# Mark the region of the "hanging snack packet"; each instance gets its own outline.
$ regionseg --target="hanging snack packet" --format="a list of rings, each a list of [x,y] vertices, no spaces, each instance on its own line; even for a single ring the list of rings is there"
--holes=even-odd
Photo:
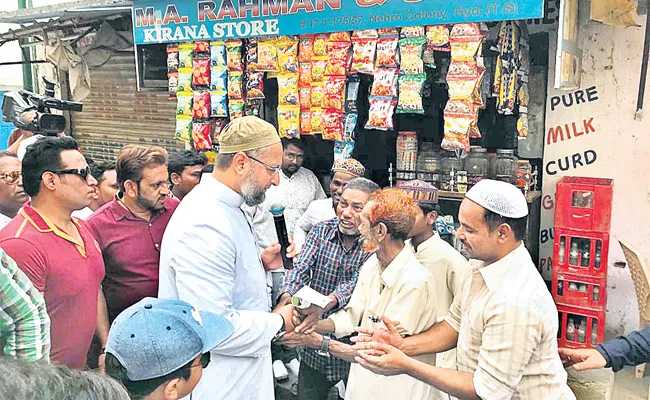
[[[473,60],[482,44],[483,36],[477,23],[468,23],[466,24],[455,24],[452,29],[450,35],[450,41],[452,56],[455,61]]]
[[[349,113],[344,115],[343,124],[343,142],[353,142],[356,137],[355,131],[356,133],[356,127],[358,119],[358,113]]]
[[[226,41],[226,46],[227,66],[229,71],[243,71],[242,55],[241,53],[242,43],[240,39],[235,39]]]
[[[355,143],[354,142],[336,141],[334,144],[334,160],[337,161],[340,159],[346,159],[351,158]]]
[[[327,46],[329,35],[325,34],[319,34],[314,37],[313,53],[313,57],[323,57],[328,55],[327,50],[328,52]]]
[[[328,62],[328,57],[315,57],[312,61],[312,82],[324,82],[325,74],[325,70],[327,66]]]
[[[195,91],[193,95],[193,117],[196,119],[202,119],[209,118],[211,113],[210,100],[210,93],[206,91]]]
[[[450,33],[449,29],[447,25],[435,25],[433,26],[427,26],[426,31],[427,45],[431,46],[435,51],[443,51],[447,52],[451,51],[450,42]]]
[[[329,37],[329,41],[332,42],[350,42],[351,39],[350,34],[348,31],[344,31],[340,32],[335,32],[330,34]]]
[[[398,38],[395,36],[391,37],[381,37],[377,44],[377,52],[375,67],[378,68],[386,67],[387,68],[399,68],[399,61],[397,55]]]
[[[348,80],[346,91],[345,102],[345,112],[357,112],[358,110],[357,104],[358,98],[358,94],[360,83],[360,79],[358,75],[351,75]]]
[[[250,100],[259,99],[264,99],[265,97],[263,90],[263,84],[264,72],[247,72],[247,77],[245,86],[246,90],[246,99]]]
[[[168,75],[168,87],[169,99],[175,99],[176,97],[177,92],[178,88],[178,73],[177,71],[175,72],[169,72]]]
[[[380,28],[382,29],[378,29],[377,32],[380,37],[382,36],[386,36],[399,35],[399,30],[396,28]]]
[[[210,84],[210,60],[206,58],[201,59],[194,59],[193,64],[194,64],[193,79],[193,86],[203,86],[208,87]]]
[[[211,110],[210,117],[228,117],[227,98],[227,92],[210,92],[210,102]]]
[[[192,124],[192,131],[193,147],[195,150],[212,149],[211,128],[210,123],[196,123],[196,122]]]
[[[321,108],[312,108],[311,113],[311,135],[323,134],[324,128],[323,112]]]
[[[323,106],[324,100],[325,99],[324,94],[324,85],[321,81],[320,83],[312,83],[311,90],[311,106],[319,108]]]
[[[179,45],[179,63],[178,68],[192,68],[193,64],[194,54],[194,45],[191,43],[183,43]]]
[[[289,72],[293,73],[298,72],[298,42],[295,38],[291,37],[286,37],[279,40],[277,49],[278,53],[279,72]]]
[[[299,95],[300,105],[303,110],[312,108],[311,99],[311,90],[312,90],[311,86],[308,86],[304,87],[299,87]]]
[[[179,116],[192,117],[193,115],[192,103],[193,99],[193,92],[177,92],[177,102],[176,115]]]
[[[210,43],[211,55],[210,61],[211,59],[211,67],[227,67],[227,62],[225,42],[221,41],[214,41]]]
[[[402,74],[419,74],[424,73],[424,64],[422,59],[423,47],[426,41],[425,37],[418,37],[414,38],[400,39],[399,44],[401,61],[400,62],[400,66]]]
[[[191,92],[192,90],[193,72],[193,68],[181,68],[178,72],[178,87],[177,92]]]
[[[254,100],[246,100],[244,107],[244,115],[247,116],[254,116],[259,117],[260,115],[261,109],[263,105],[263,100],[261,99],[258,99]]]
[[[225,92],[227,88],[227,69],[224,67],[212,67],[211,70],[211,77],[210,90],[215,91]]]
[[[470,99],[475,91],[479,86],[479,81],[482,75],[448,75],[447,77],[448,91],[450,100],[463,99]]]
[[[210,52],[210,46],[208,41],[197,41],[195,42],[194,43],[194,53],[195,55],[204,54],[209,54]]]
[[[425,35],[425,30],[424,26],[412,26],[408,27],[405,27],[401,28],[400,37],[403,38],[409,38],[424,37]]]
[[[299,50],[298,52],[299,62],[303,63],[304,62],[310,62],[313,56],[314,35],[301,35],[299,39]]]
[[[228,82],[227,86],[228,92],[228,98],[231,100],[243,100],[243,76],[241,72],[232,72],[228,74]]]
[[[452,114],[445,112],[444,115],[444,137],[441,146],[444,149],[449,151],[460,150],[470,151],[469,140],[469,130],[471,125],[474,120],[471,115],[459,114]]]
[[[244,101],[242,100],[230,100],[229,103],[229,115],[231,120],[233,119],[240,118],[244,116]]]
[[[401,75],[398,80],[399,82],[399,96],[396,113],[408,113],[423,114],[424,112],[422,97],[422,89],[426,78],[426,74],[418,74],[414,75]]]
[[[299,117],[300,111],[298,106],[278,106],[278,133],[281,138],[296,138],[300,136],[300,122]]]
[[[399,70],[394,68],[380,68],[375,71],[373,84],[371,90],[370,96],[389,97],[397,97],[397,81]]]
[[[322,138],[325,140],[342,141],[343,139],[343,116],[342,112],[334,110],[325,110],[323,118],[324,122]]]
[[[332,76],[338,75],[343,76],[346,74],[349,55],[350,42],[328,42],[328,54],[329,52],[328,63],[325,71],[325,75]]]
[[[247,71],[258,71],[258,38],[250,38],[245,43],[245,65]]]
[[[278,104],[288,106],[300,105],[300,102],[298,86],[298,74],[285,72],[279,75],[277,79],[278,81],[278,91],[279,95]]]
[[[351,73],[362,73],[372,75],[374,71],[374,61],[377,43],[377,39],[371,38],[360,38],[358,39],[353,39],[353,49],[352,64],[350,70]]]
[[[179,48],[178,44],[167,44],[167,64],[168,72],[174,72],[178,71],[179,65]]]
[[[274,71],[274,72],[278,70],[277,43],[275,39],[270,39],[267,38],[258,40],[258,59],[257,70],[260,71]]]
[[[373,129],[387,131],[392,130],[394,126],[393,121],[393,116],[396,104],[396,100],[389,97],[381,97],[371,96],[369,99],[369,113],[368,120],[365,126],[365,129]]]
[[[300,135],[312,135],[311,126],[311,111],[301,111],[300,114]]]
[[[324,84],[324,88],[325,102],[323,106],[324,108],[337,110],[342,112],[344,103],[343,99],[344,99],[345,82],[346,82],[345,76],[328,76]]]
[[[216,118],[211,120],[211,126],[213,146],[213,148],[216,143],[219,143],[219,139],[221,132],[222,132],[224,127],[226,126],[228,121],[227,118]]]
[[[174,136],[174,139],[180,140],[191,144],[192,138],[192,120],[191,116],[177,115],[176,120],[176,124]]]
[[[359,30],[353,31],[352,38],[352,39],[369,38],[378,38],[379,34],[377,29],[368,29],[366,30]]]
[[[312,80],[312,63],[310,62],[301,62],[299,65],[299,85],[302,86],[308,86],[311,84]]]

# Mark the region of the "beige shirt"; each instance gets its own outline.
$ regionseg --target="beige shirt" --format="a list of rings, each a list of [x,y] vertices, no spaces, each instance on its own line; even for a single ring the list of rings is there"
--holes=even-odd
[[[335,336],[342,337],[352,334],[356,327],[371,328],[385,327],[380,318],[384,315],[393,321],[399,321],[397,328],[402,335],[411,335],[419,333],[430,327],[436,320],[436,296],[433,276],[418,262],[409,245],[402,250],[383,271],[376,255],[371,256],[361,268],[357,285],[347,306],[329,317],[335,323]],[[352,364],[348,381],[345,399],[362,400],[430,400],[447,398],[442,392],[414,378],[404,375],[386,377],[372,373],[357,364]],[[431,365],[435,365],[435,355],[431,354],[417,358]]]
[[[419,245],[415,254],[417,259],[433,276],[436,288],[436,313],[438,317],[437,323],[448,313],[454,298],[458,292],[464,275],[469,268],[469,263],[461,254],[445,241],[435,232],[433,236]],[[451,350],[443,353],[438,353],[436,357],[436,366],[456,370],[456,349]]]
[[[566,383],[567,376],[558,354],[557,343],[558,318],[557,309],[543,280],[533,263],[523,243],[519,247],[505,257],[489,265],[476,260],[471,260],[471,268],[468,272],[445,320],[459,333],[457,348],[457,366],[460,371],[472,372],[476,392],[482,399],[529,399],[533,400],[576,399]]]

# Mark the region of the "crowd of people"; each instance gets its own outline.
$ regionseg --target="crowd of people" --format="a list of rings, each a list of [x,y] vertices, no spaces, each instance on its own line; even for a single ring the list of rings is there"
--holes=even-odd
[[[192,151],[171,154],[157,146],[125,146],[114,163],[88,162],[72,137],[42,137],[27,145],[21,161],[15,153],[0,152],[0,309],[1,373],[0,398],[35,398],[33,381],[47,382],[50,398],[139,399],[219,399],[273,400],[275,382],[287,364],[298,373],[297,394],[298,400],[325,400],[334,386],[345,399],[575,399],[567,384],[566,364],[578,369],[622,366],[648,357],[647,332],[590,350],[557,349],[557,309],[523,242],[529,206],[520,190],[508,183],[484,180],[470,188],[460,206],[457,236],[472,259],[468,261],[434,231],[439,210],[434,187],[422,181],[408,182],[404,187],[383,189],[365,177],[364,165],[353,159],[338,159],[331,168],[328,199],[315,174],[302,166],[306,152],[301,140],[281,140],[273,126],[257,117],[244,117],[227,124],[220,138],[220,150],[210,174],[206,155]],[[292,241],[283,257],[270,209],[281,205]],[[295,295],[306,286],[324,296],[326,306],[296,304]],[[83,370],[96,369],[109,377]]]

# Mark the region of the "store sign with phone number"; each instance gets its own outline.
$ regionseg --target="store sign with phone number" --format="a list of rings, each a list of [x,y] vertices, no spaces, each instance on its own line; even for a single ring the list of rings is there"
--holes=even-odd
[[[133,5],[134,41],[139,45],[145,44],[240,38],[279,35],[290,35],[409,26],[541,18],[544,10],[543,0],[316,0],[136,0]]]

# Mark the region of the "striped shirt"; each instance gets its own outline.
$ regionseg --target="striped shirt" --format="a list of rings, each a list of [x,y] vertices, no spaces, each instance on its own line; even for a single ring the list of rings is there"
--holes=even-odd
[[[16,263],[0,248],[0,341],[5,343],[2,349],[2,354],[31,362],[49,358],[50,346],[50,320],[47,314],[44,299],[25,274],[18,268]]]
[[[489,265],[476,260],[471,260],[471,267],[465,275],[460,291],[457,295],[445,320],[459,333],[457,347],[457,370],[473,373],[473,381],[477,395],[484,399],[528,399],[533,400],[576,399],[567,385],[567,375],[558,354],[557,343],[558,319],[557,309],[547,288],[532,261],[523,243],[519,247],[503,258]]]
[[[332,219],[321,223],[311,230],[293,269],[289,270],[283,279],[279,294],[288,293],[292,295],[304,286],[308,286],[324,295],[333,295],[338,300],[338,307],[322,317],[327,318],[330,314],[347,305],[358,280],[359,271],[364,262],[369,258],[371,253],[364,252],[361,245],[357,242],[349,249],[345,249],[338,227],[338,219]],[[303,361],[310,367],[326,375],[329,381],[336,382],[347,377],[350,365],[348,362],[334,357],[324,357],[319,355],[312,349],[300,349]]]

